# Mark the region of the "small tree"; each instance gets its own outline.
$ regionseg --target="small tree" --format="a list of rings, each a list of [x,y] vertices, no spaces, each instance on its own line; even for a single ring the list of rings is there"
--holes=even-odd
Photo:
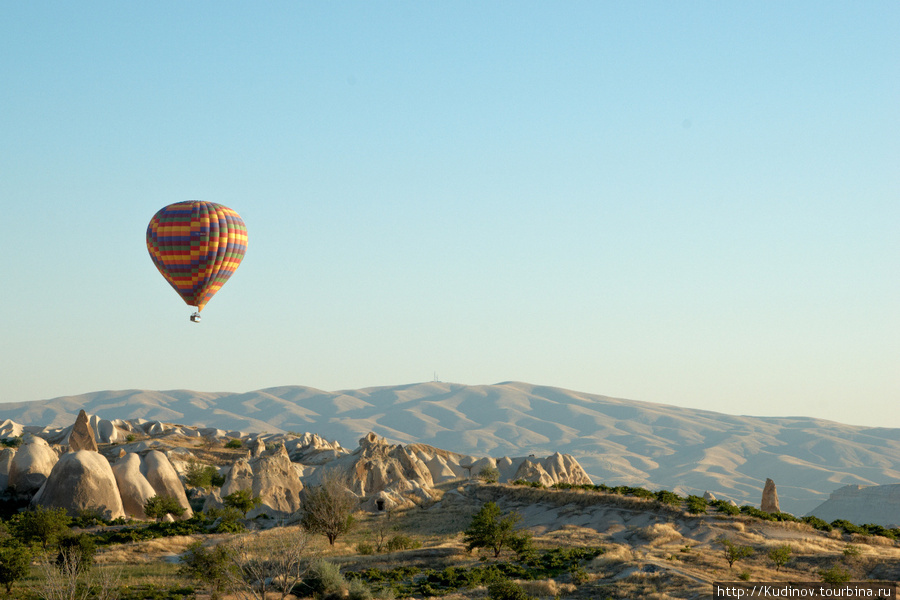
[[[0,583],[6,587],[7,596],[10,593],[14,582],[23,578],[29,574],[32,556],[30,550],[23,544],[17,540],[9,540],[0,549]]]
[[[527,533],[515,531],[515,527],[521,519],[521,515],[515,511],[503,516],[498,505],[493,502],[487,502],[473,518],[469,526],[465,531],[463,540],[467,545],[467,551],[482,547],[491,549],[494,553],[494,558],[498,557],[505,546],[520,552],[525,549],[530,541],[530,537]]]
[[[850,581],[852,577],[851,573],[837,564],[835,564],[827,570],[820,570],[819,573],[822,582],[834,585],[838,585],[846,583]]]
[[[169,496],[160,496],[156,495],[148,499],[144,505],[144,512],[148,517],[155,518],[158,522],[170,514],[176,517],[183,515],[186,509],[173,497]]]
[[[10,533],[24,544],[40,543],[44,550],[49,550],[58,544],[59,539],[70,531],[71,519],[64,508],[51,509],[38,505],[34,509],[15,515],[10,522]]]
[[[200,541],[189,546],[187,550],[180,558],[182,565],[180,569],[181,573],[187,576],[198,580],[209,588],[211,593],[210,600],[219,600],[221,594],[231,586],[236,579],[235,568],[229,557],[227,549],[222,545],[215,546],[212,550],[205,548]]]
[[[192,487],[208,490],[214,487],[221,487],[224,483],[225,479],[214,466],[207,465],[203,465],[192,459],[188,464],[185,476],[185,482]]]
[[[223,502],[226,507],[236,509],[241,512],[245,519],[248,512],[262,503],[259,497],[253,497],[251,489],[244,489],[231,493],[223,498]]]
[[[283,600],[304,580],[308,568],[307,551],[310,542],[308,533],[297,526],[292,528],[280,528],[278,535],[269,535],[251,534],[239,537],[225,545],[226,553],[235,568],[227,572],[234,580],[235,588],[242,590],[243,595],[258,600],[270,599],[273,593],[278,593]]]
[[[336,471],[332,470],[324,474],[320,484],[304,490],[301,509],[303,526],[310,532],[324,534],[332,547],[337,538],[350,530],[355,523],[353,514],[358,505],[358,499],[349,489],[346,477],[342,476]]]
[[[690,514],[706,514],[708,504],[706,499],[702,497],[694,495],[689,495],[686,502],[687,510]]]
[[[485,483],[496,483],[499,481],[500,473],[498,469],[494,467],[490,466],[486,466],[482,468],[478,474],[478,478]]]
[[[792,546],[785,544],[769,550],[768,557],[774,564],[777,571],[789,561],[792,553]]]
[[[73,570],[76,576],[90,570],[93,564],[93,559],[96,552],[96,548],[93,537],[88,534],[83,533],[76,535],[71,535],[61,538],[59,542],[59,550],[56,561],[57,567],[63,570],[68,568]]]
[[[724,555],[731,569],[734,563],[748,557],[753,555],[754,551],[752,547],[748,546],[739,546],[727,538],[720,538],[719,543],[724,547]]]

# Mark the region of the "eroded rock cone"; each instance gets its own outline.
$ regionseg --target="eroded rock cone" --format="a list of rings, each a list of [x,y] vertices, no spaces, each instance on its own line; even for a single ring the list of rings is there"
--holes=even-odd
[[[82,450],[65,454],[54,466],[45,483],[31,501],[32,506],[39,505],[49,508],[65,508],[71,517],[83,512],[97,513],[107,519],[113,519],[125,516],[115,477],[107,459],[95,452]]]
[[[86,412],[82,408],[78,415],[70,433],[68,443],[71,452],[75,452],[80,450],[84,450],[98,452],[98,447],[96,443],[93,429],[91,426]]]
[[[774,513],[780,512],[779,502],[776,487],[774,482],[771,478],[767,478],[762,495],[761,505],[761,509],[763,512]]]

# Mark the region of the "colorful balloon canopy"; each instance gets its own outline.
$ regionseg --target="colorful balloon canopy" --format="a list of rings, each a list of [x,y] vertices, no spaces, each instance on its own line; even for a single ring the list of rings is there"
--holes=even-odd
[[[237,269],[246,251],[248,238],[244,222],[235,211],[219,204],[201,201],[188,201],[168,205],[157,212],[149,223],[146,236],[147,246],[152,259],[159,271],[188,305],[195,306],[199,312]]]

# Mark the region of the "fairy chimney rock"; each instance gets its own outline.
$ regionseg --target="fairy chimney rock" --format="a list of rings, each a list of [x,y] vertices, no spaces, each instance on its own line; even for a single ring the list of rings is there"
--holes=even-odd
[[[79,450],[98,451],[98,447],[95,440],[94,433],[85,410],[81,409],[78,415],[70,433],[68,443],[71,451],[75,452]]]
[[[773,479],[767,478],[762,495],[761,505],[760,509],[764,512],[773,513],[777,513],[781,512],[780,510],[777,492]]]

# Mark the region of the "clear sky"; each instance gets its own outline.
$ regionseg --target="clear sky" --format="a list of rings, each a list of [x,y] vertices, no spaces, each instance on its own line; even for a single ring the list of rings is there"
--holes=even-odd
[[[475,385],[517,380],[588,392],[738,414],[815,416],[854,424],[900,427],[900,6],[899,2],[516,2],[0,2],[0,204],[5,223],[0,255],[0,402],[35,400],[109,389],[242,391],[295,383],[330,390],[441,380]],[[249,249],[241,267],[193,325],[188,308],[155,270],[144,245],[147,222],[164,204],[195,199],[219,202],[240,212],[248,227]]]

